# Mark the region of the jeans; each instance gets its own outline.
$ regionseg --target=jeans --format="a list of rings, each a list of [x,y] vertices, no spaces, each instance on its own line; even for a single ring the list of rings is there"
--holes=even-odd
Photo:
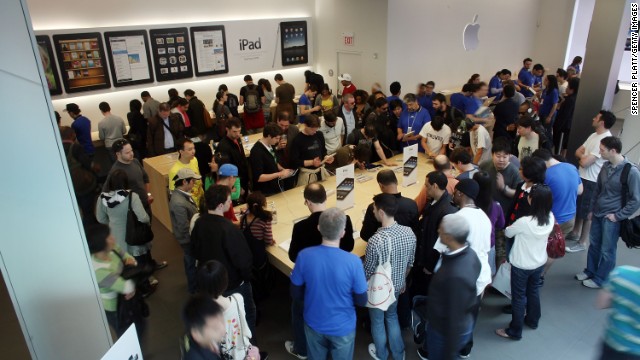
[[[460,351],[460,354],[465,356],[470,354],[474,344],[473,339],[473,332],[476,325],[479,312],[481,306],[482,294],[477,296],[476,301],[472,309],[472,314],[473,320],[471,330],[469,334],[468,341]]]
[[[197,290],[196,285],[196,259],[192,256],[191,252],[191,248],[190,244],[182,244],[181,246],[183,250],[183,261],[184,265],[185,273],[187,280],[188,292],[191,294],[195,294]]]
[[[512,312],[512,320],[505,332],[511,337],[517,339],[521,338],[524,324],[534,329],[538,327],[538,323],[541,316],[541,308],[540,303],[539,290],[542,285],[541,278],[544,269],[544,265],[532,270],[526,270],[520,269],[512,264],[511,270]]]
[[[387,347],[388,340],[392,358],[396,360],[404,360],[404,345],[399,323],[397,311],[398,301],[396,301],[385,311],[374,308],[369,308],[369,314],[371,322],[371,331],[376,351],[377,358],[384,360],[388,358],[389,353]],[[395,294],[397,299],[399,294]]]
[[[245,312],[246,313],[245,317],[248,325],[251,331],[252,335],[251,343],[256,344],[256,332],[255,328],[256,322],[256,308],[255,303],[253,298],[253,294],[251,285],[248,281],[244,281],[242,284],[234,289],[228,290],[223,293],[223,296],[227,297],[234,293],[237,293],[243,296]]]
[[[295,353],[303,356],[307,356],[307,340],[305,335],[304,310],[304,302],[292,298],[292,306],[291,310],[292,316],[292,325],[294,344],[294,349]]]
[[[355,330],[350,334],[343,336],[333,336],[321,334],[312,329],[305,322],[305,332],[307,340],[308,356],[308,360],[323,360],[327,359],[327,355],[331,354],[332,360],[352,360],[354,353],[355,336],[356,334]]]
[[[431,326],[427,326],[426,335],[426,341],[428,356],[429,360],[438,360],[455,358],[458,353],[469,340],[472,330],[470,329],[463,334],[461,334],[457,340],[455,352],[454,354],[447,354],[446,343],[446,338]]]
[[[616,258],[617,244],[620,232],[620,222],[612,222],[606,218],[593,216],[590,233],[590,245],[588,250],[587,263],[587,267],[584,272],[597,284],[601,286],[615,266],[616,262]]]

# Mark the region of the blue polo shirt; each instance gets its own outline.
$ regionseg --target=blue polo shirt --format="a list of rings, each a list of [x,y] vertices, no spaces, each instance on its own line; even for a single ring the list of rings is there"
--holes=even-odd
[[[463,113],[466,114],[466,99],[467,97],[461,93],[455,93],[451,95],[450,100],[450,105],[455,108],[459,110]]]
[[[423,126],[432,120],[428,111],[421,106],[416,112],[403,111],[398,122],[398,128],[402,129],[403,133],[408,133],[408,127],[411,127],[414,134],[415,135],[419,134]],[[418,141],[409,141],[402,143],[404,147],[410,146],[418,143]],[[419,151],[424,153],[424,149],[419,145]]]
[[[518,75],[518,80],[527,86],[531,87],[534,85],[535,77],[532,73],[523,67],[520,71]],[[531,91],[522,87],[521,88],[520,92],[526,97],[530,97],[534,95]]]
[[[320,245],[304,249],[298,255],[290,279],[294,286],[304,286],[304,320],[307,325],[320,334],[332,336],[347,336],[356,330],[356,316],[354,300],[354,294],[364,294],[368,289],[362,262],[357,256],[338,248]]]
[[[553,198],[552,213],[559,224],[563,224],[575,217],[576,211],[577,188],[582,182],[576,167],[568,163],[562,163],[549,167],[546,171],[545,178],[545,182],[549,187],[552,193]]]
[[[474,96],[470,96],[465,99],[465,114],[469,114],[474,115],[478,109],[482,106],[483,102],[484,101]]]
[[[307,105],[311,107],[312,107],[311,101],[309,99],[306,95],[307,94],[302,94],[299,99],[298,105]],[[305,119],[306,117],[302,115],[300,115],[299,118],[299,122],[303,124],[305,123]]]
[[[436,112],[433,106],[433,94],[434,96],[433,92],[431,95],[417,96],[417,100],[420,105],[428,111],[432,119],[436,116]]]
[[[502,91],[503,87],[502,80],[496,75],[494,75],[491,79],[489,83],[489,97],[495,97],[497,98],[493,101],[498,101],[502,96]]]
[[[559,96],[558,89],[553,89],[552,91],[548,91],[545,89],[542,95],[543,101],[539,108],[538,113],[540,118],[544,123],[545,118],[550,115],[550,112],[554,104],[557,104],[559,100]]]
[[[86,154],[91,155],[95,154],[95,149],[92,142],[91,135],[91,122],[86,116],[81,115],[72,122],[71,127],[75,131],[78,142],[82,145]]]

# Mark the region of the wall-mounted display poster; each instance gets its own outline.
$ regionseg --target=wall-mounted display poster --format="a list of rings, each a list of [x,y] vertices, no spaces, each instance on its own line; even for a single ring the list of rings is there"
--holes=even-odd
[[[127,86],[153,82],[151,59],[146,30],[134,30],[128,31],[105,32],[104,35],[111,72],[113,82],[115,87]]]
[[[192,45],[194,56],[194,64],[196,76],[200,76],[220,74],[229,72],[225,32],[224,26],[221,25],[217,26],[190,27]]]
[[[282,63],[283,66],[303,64],[308,63],[308,52],[307,29],[307,21],[292,21],[288,22],[280,22],[281,51]]]
[[[100,89],[111,88],[109,76],[106,70],[107,62],[106,64],[105,53],[100,33],[95,32],[93,33],[86,33],[53,35],[53,39],[57,54],[58,61],[62,74],[64,86],[67,93],[72,93]]]
[[[36,36],[36,40],[46,79],[50,95],[58,95],[62,93],[62,86],[55,62],[53,48],[49,36],[43,35]]]
[[[193,72],[191,54],[189,44],[189,36],[187,27],[180,28],[160,29],[154,29],[150,30],[150,38],[152,49],[156,77],[157,81],[166,81],[193,77]]]

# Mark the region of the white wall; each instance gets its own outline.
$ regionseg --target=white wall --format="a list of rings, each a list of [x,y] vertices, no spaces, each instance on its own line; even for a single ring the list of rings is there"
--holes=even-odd
[[[569,65],[575,56],[579,56],[583,57],[584,61],[588,61],[588,59],[584,59],[589,30],[590,27],[596,0],[575,0],[575,5],[572,28],[570,35],[569,43],[564,63],[565,66]]]
[[[169,0],[157,0],[152,3],[140,1],[116,0],[110,1],[108,6],[100,6],[98,12],[94,1],[62,0],[53,2],[44,0],[27,0],[34,29],[38,31],[44,30],[94,28],[101,27],[163,25],[233,20],[301,18],[313,16],[315,11],[315,0],[272,0],[268,2],[255,0],[245,0],[241,6],[230,6],[219,1],[199,0],[190,0],[187,7],[180,8],[179,16],[176,16],[177,2]],[[73,120],[62,111],[67,103],[74,102],[80,106],[84,114],[91,119],[93,129],[97,131],[97,123],[102,117],[98,107],[99,102],[106,101],[110,103],[113,113],[126,118],[129,101],[134,98],[139,99],[141,90],[149,90],[152,96],[160,101],[168,100],[167,89],[174,87],[181,93],[188,88],[193,89],[198,97],[209,107],[213,103],[218,86],[223,83],[227,84],[231,92],[238,93],[243,84],[243,74],[235,76],[218,76],[202,79],[197,78],[180,81],[149,84],[74,95],[65,95],[54,97],[53,106],[62,116],[62,125],[68,125]],[[314,66],[313,62],[307,67],[298,67],[291,69],[252,74],[255,82],[261,77],[268,78],[274,86],[273,76],[278,71],[301,92],[304,84],[304,71]],[[317,40],[313,26],[310,41],[313,46]]]
[[[338,1],[317,0],[315,11],[315,24],[314,28],[317,41],[315,50],[316,68],[335,93],[337,81],[337,51],[355,52],[360,54],[361,78],[354,78],[353,81],[356,86],[369,92],[373,82],[379,82],[384,86],[386,80],[387,52],[387,0],[360,0]],[[349,32],[354,34],[354,46],[344,46],[342,32]],[[334,71],[333,77],[329,77],[329,69]],[[377,59],[373,57],[377,55]]]
[[[556,68],[566,68],[565,60],[574,10],[574,4],[576,0],[539,0],[540,5],[537,18],[533,52],[529,55],[533,60],[535,64],[540,63],[547,69],[547,73],[555,75]],[[578,31],[580,34],[584,34],[584,47],[586,44],[586,38],[588,31],[588,23],[587,27]]]
[[[0,267],[33,359],[98,359],[107,351],[111,340],[78,214],[75,198],[70,183],[66,161],[48,99],[46,81],[39,71],[41,67],[39,56],[34,52],[28,14],[20,0],[3,1],[0,17],[0,44],[10,44],[11,51],[4,52],[0,64],[0,97],[11,101],[12,106],[5,106],[3,130],[0,134],[0,150],[4,155],[5,176],[0,177],[1,214]]]
[[[507,68],[516,73],[521,68],[522,59],[528,56],[534,57],[533,51],[539,5],[537,1],[488,0],[474,1],[458,0],[436,1],[408,0],[389,0],[388,14],[387,65],[387,84],[393,81],[400,81],[403,86],[403,93],[414,92],[417,83],[432,80],[436,82],[436,90],[449,89],[458,91],[473,73],[480,73],[482,80],[487,81],[500,69]],[[475,14],[479,15],[478,22],[482,25],[479,32],[480,44],[478,50],[466,52],[462,44],[462,33],[466,24],[471,22]]]

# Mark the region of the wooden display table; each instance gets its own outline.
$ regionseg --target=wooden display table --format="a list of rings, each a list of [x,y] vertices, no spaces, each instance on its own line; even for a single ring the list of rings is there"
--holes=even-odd
[[[305,218],[310,214],[308,208],[304,204],[303,187],[298,187],[282,193],[268,197],[267,202],[274,202],[277,210],[277,224],[272,225],[273,236],[278,245],[266,247],[271,264],[283,273],[289,277],[294,264],[289,259],[286,243],[290,242],[293,227],[294,223]],[[360,257],[364,256],[366,248],[366,242],[359,238],[359,234],[366,209],[371,202],[374,195],[381,192],[376,179],[377,172],[372,172],[356,169],[356,176],[363,174],[370,175],[371,179],[365,182],[355,182],[355,206],[345,211],[350,217],[356,233],[353,253]],[[403,196],[413,199],[418,195],[424,185],[426,174],[433,170],[432,161],[428,161],[423,153],[419,153],[419,163],[417,169],[417,183],[405,188],[402,184],[402,172],[396,173],[399,184],[398,188]],[[336,206],[336,177],[334,176],[322,182],[328,193],[327,200],[327,208]],[[402,163],[402,154],[394,156],[393,160],[399,167]],[[389,167],[382,167],[388,170]]]
[[[178,152],[143,159],[143,163],[144,167],[149,177],[150,187],[150,191],[154,197],[154,201],[151,205],[152,213],[169,231],[172,231],[172,227],[169,212],[169,182],[168,175],[171,168],[178,159]],[[262,136],[262,134],[254,134],[248,136],[248,142],[244,141],[245,137],[242,138],[243,144],[245,148],[245,155],[249,155],[250,146],[256,143]]]

